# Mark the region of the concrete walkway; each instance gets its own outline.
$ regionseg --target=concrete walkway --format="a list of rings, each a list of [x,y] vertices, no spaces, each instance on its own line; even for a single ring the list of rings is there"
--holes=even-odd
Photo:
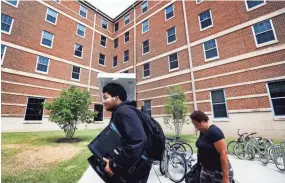
[[[237,183],[284,183],[285,181],[285,172],[281,172],[277,169],[275,165],[270,163],[266,166],[263,166],[260,161],[256,160],[254,161],[250,161],[237,159],[237,158],[232,156],[231,158],[230,156],[230,161],[233,167],[234,171],[234,179],[235,179]],[[159,167],[158,165],[154,165],[151,171],[148,181],[148,183],[169,183],[173,182],[170,179],[166,178],[160,174]],[[104,183],[99,176],[97,176],[96,172],[89,166],[85,173],[83,175],[79,182],[80,183]]]

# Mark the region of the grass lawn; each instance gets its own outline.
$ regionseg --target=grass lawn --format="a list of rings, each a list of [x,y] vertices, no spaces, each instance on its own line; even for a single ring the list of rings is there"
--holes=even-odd
[[[56,143],[55,140],[64,137],[64,131],[40,132],[10,133],[2,133],[2,146],[1,150],[2,154],[2,182],[17,183],[23,182],[34,183],[77,183],[87,168],[88,166],[87,158],[92,155],[87,147],[88,143],[102,130],[80,130],[75,133],[75,138],[80,138],[82,141],[78,143]],[[182,139],[191,144],[192,147],[195,153],[196,151],[195,143],[198,136],[194,135],[181,135]],[[225,140],[229,141],[233,139],[232,138]],[[167,136],[172,136],[168,134]]]

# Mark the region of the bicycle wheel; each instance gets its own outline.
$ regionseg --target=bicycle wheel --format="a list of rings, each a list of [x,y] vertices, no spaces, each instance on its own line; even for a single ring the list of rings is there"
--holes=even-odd
[[[172,149],[179,152],[185,152],[186,150],[185,146],[181,143],[179,142],[177,142],[173,144],[170,146],[170,149]]]
[[[168,159],[167,167],[169,178],[174,182],[178,183],[183,181],[185,177],[187,169],[187,167],[186,162],[184,158],[180,153],[174,152],[170,155],[169,161]]]
[[[238,142],[239,141],[233,140],[235,141],[230,141],[227,145],[227,150],[230,155],[234,155],[235,153],[234,152],[234,148]]]
[[[248,160],[249,160],[253,159],[254,155],[254,154],[253,150],[251,146],[245,143],[239,143],[241,144],[237,144],[234,149],[235,154],[239,159]]]
[[[165,170],[166,156],[166,151],[164,151],[163,156],[162,162],[161,160],[160,163],[160,171],[162,175],[165,175]]]
[[[281,171],[285,171],[285,154],[284,149],[280,149],[285,147],[282,146],[282,147],[279,145],[275,145],[273,151],[272,149],[273,153],[273,160],[277,168]]]
[[[275,157],[278,157],[281,152],[280,145],[274,145],[275,151]],[[268,150],[269,155],[271,160],[274,161],[274,156],[272,147],[271,146]]]

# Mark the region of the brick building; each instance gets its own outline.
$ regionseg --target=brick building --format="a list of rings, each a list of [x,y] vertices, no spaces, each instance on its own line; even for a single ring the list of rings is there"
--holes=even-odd
[[[226,1],[209,2],[201,0],[191,1],[182,0],[162,1],[137,1],[113,19],[86,1],[62,1],[58,0],[50,1],[10,1],[2,0],[1,17],[1,86],[1,109],[2,131],[48,130],[57,129],[57,126],[48,122],[48,112],[39,104],[43,101],[50,101],[55,97],[59,95],[60,91],[73,85],[90,90],[93,104],[90,108],[102,111],[97,120],[108,121],[110,114],[103,110],[96,79],[98,72],[123,72],[136,73],[137,81],[137,99],[139,108],[144,104],[148,111],[161,122],[164,115],[164,100],[166,96],[166,90],[168,86],[181,85],[185,91],[190,110],[199,109],[206,112],[210,117],[211,121],[222,128],[226,135],[235,136],[237,128],[249,132],[256,131],[260,135],[285,139],[285,2],[279,1]],[[194,133],[193,125],[189,125],[184,127],[184,132]],[[89,127],[98,127],[104,123],[99,123]]]

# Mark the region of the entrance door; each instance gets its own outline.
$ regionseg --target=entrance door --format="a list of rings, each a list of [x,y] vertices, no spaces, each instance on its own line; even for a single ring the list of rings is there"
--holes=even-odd
[[[43,114],[43,105],[42,103],[46,100],[42,98],[37,98],[29,97],[26,109],[25,120],[29,121],[42,120]]]
[[[97,111],[98,112],[97,117],[93,120],[98,121],[103,121],[103,105],[99,104],[95,104],[94,107],[94,111]]]

